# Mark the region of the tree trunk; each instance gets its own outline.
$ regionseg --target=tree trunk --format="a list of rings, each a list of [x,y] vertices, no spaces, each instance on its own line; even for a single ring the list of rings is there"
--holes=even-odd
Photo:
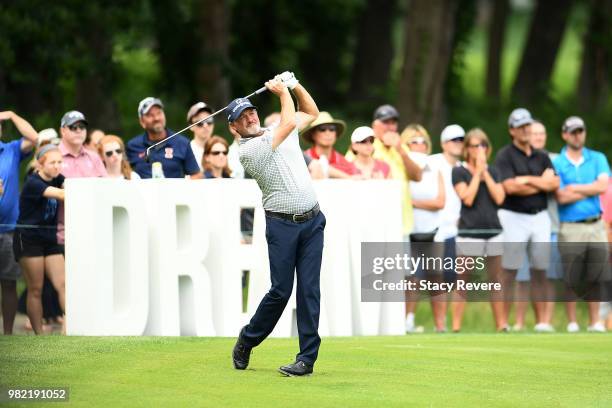
[[[349,91],[349,100],[358,101],[369,107],[383,103],[381,91],[389,83],[390,68],[393,56],[392,31],[394,17],[396,13],[396,0],[369,0],[358,22],[358,33],[354,64]]]
[[[230,95],[230,87],[227,72],[229,58],[230,16],[229,8],[224,0],[200,0],[195,3],[194,13],[196,20],[196,51],[197,55],[196,82],[196,90],[198,99],[210,104],[217,109],[229,103]]]
[[[398,108],[402,117],[406,120],[420,123],[431,129],[439,129],[445,121],[444,90],[452,49],[455,20],[454,16],[457,5],[457,0],[412,0],[406,17],[405,30],[404,61],[400,79]]]
[[[548,95],[548,89],[556,58],[563,36],[573,0],[562,0],[552,1],[540,0],[537,4],[519,70],[513,90],[514,99],[518,102],[525,104],[531,104]]]
[[[591,2],[589,26],[583,41],[583,54],[578,91],[578,102],[581,109],[585,111],[604,108],[608,99],[612,74],[612,3],[607,0],[595,0]]]
[[[492,14],[490,19],[488,35],[488,56],[486,78],[486,94],[488,98],[500,100],[501,92],[501,62],[507,18],[509,13],[509,0],[493,0]]]
[[[174,96],[181,102],[187,102],[194,99],[196,94],[193,85],[195,77],[195,62],[194,53],[196,46],[193,34],[194,30],[190,16],[185,16],[180,4],[172,0],[150,0],[149,3],[151,8],[154,21],[152,28],[156,44],[156,52],[159,58],[159,65],[161,72],[161,87]]]
[[[102,11],[95,3],[90,3],[86,19],[87,24],[82,34],[85,42],[81,50],[86,59],[82,70],[77,77],[75,88],[75,108],[85,114],[91,128],[99,128],[106,132],[120,132],[120,128],[118,108],[113,98],[114,66],[112,59],[113,45],[112,36],[109,32],[107,22],[103,19],[97,18]]]

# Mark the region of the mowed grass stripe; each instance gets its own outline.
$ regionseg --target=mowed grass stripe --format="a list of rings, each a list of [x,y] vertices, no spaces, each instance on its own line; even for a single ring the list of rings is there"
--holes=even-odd
[[[610,383],[612,376],[612,337],[608,334],[546,334],[448,334],[382,337],[324,338],[314,376],[306,378],[284,378],[275,371],[279,366],[292,360],[297,350],[297,339],[270,339],[254,350],[250,368],[245,371],[233,370],[230,355],[234,339],[222,338],[97,337],[21,336],[0,338],[0,383],[13,386],[70,386],[71,406],[238,406],[261,407],[301,404],[328,406],[459,406],[472,405],[517,406],[612,406]]]

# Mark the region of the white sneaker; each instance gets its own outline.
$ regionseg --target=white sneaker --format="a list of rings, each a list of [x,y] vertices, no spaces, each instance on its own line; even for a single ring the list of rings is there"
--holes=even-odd
[[[575,333],[580,331],[580,328],[577,322],[569,322],[567,326],[567,331],[570,333]]]
[[[524,327],[520,325],[516,324],[515,323],[512,327],[512,331],[517,332],[522,332],[524,329]]]
[[[595,332],[602,333],[606,332],[606,329],[602,322],[598,322],[594,324],[589,326],[588,325],[587,331],[590,332]]]
[[[424,333],[424,328],[423,326],[407,325],[406,326],[406,333]]]
[[[555,330],[551,324],[545,323],[539,323],[534,326],[534,330],[535,332],[544,333],[551,333],[555,332]]]

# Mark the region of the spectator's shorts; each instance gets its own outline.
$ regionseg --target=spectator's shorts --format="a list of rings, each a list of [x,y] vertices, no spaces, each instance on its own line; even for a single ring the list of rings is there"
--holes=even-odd
[[[469,256],[473,257],[480,256],[498,256],[502,255],[504,251],[503,238],[503,232],[497,235],[487,239],[456,236],[456,240],[457,256]]]
[[[604,222],[600,220],[592,224],[580,223],[561,223],[559,235],[559,248],[563,265],[565,282],[572,286],[587,282],[604,282],[612,279],[609,258],[609,245],[607,241],[607,234]]]
[[[64,246],[60,244],[34,240],[24,236],[19,232],[15,230],[13,241],[13,249],[15,260],[18,261],[23,257],[32,257],[47,256],[64,253]]]
[[[16,281],[20,275],[20,270],[19,266],[15,261],[13,255],[13,232],[0,233],[0,280],[7,280]]]
[[[552,233],[551,236],[550,263],[546,271],[546,279],[555,280],[563,279],[564,274],[561,261],[561,257],[557,243],[558,241],[558,233]],[[523,265],[519,269],[517,273],[516,280],[519,282],[530,282],[530,270],[529,263],[526,259]]]
[[[504,243],[504,251],[502,259],[502,267],[511,270],[518,270],[525,262],[526,256],[528,251],[529,264],[531,268],[545,270],[548,268],[550,259],[550,246],[551,224],[550,218],[546,209],[535,214],[527,214],[501,209],[498,212],[498,216],[503,229]]]

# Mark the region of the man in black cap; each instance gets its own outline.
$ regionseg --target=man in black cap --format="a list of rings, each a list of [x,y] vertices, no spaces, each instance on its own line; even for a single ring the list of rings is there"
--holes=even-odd
[[[291,295],[295,275],[297,279],[296,289],[297,319],[300,349],[295,362],[279,368],[280,373],[289,376],[311,375],[318,353],[320,341],[318,330],[320,306],[320,271],[323,246],[323,233],[326,221],[319,207],[309,172],[300,149],[298,132],[312,122],[319,114],[316,104],[304,87],[300,85],[292,73],[286,72],[265,83],[266,87],[280,99],[281,105],[280,124],[266,128],[261,128],[256,108],[248,99],[240,98],[231,102],[227,109],[229,126],[232,133],[240,138],[240,160],[245,169],[257,182],[262,192],[263,207],[266,213],[266,238],[268,246],[272,287],[262,300],[248,325],[243,327],[233,350],[233,364],[236,369],[244,369],[248,366],[251,350],[258,345],[271,333],[280,317]],[[296,111],[289,89],[294,91],[300,111]]]

